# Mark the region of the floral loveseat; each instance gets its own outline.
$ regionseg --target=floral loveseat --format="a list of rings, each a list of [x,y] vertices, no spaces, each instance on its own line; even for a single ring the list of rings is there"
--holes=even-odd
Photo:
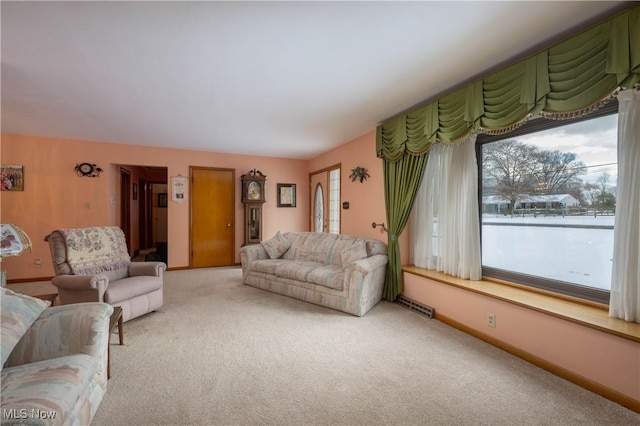
[[[274,237],[260,244],[245,246],[240,249],[240,253],[244,284],[267,290],[358,316],[362,316],[381,300],[387,264],[387,245],[378,240],[345,235],[307,232],[290,232],[282,234],[278,232]]]
[[[109,322],[113,307],[103,303],[84,303],[46,308],[50,303],[1,288],[2,365],[1,378],[1,425],[19,424],[42,425],[89,425],[107,389],[107,374]]]

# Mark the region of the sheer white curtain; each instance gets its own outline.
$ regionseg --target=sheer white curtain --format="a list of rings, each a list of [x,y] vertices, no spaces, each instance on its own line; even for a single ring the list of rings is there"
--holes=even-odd
[[[411,218],[412,240],[412,262],[415,266],[439,271],[465,279],[477,280],[481,279],[481,251],[478,211],[477,181],[478,177],[475,149],[476,136],[474,135],[463,144],[452,146],[438,144],[431,148],[424,178],[415,202]]]
[[[640,178],[638,174],[640,170],[640,90],[625,90],[618,94],[619,107],[618,120],[618,172],[616,202],[616,211],[614,233],[614,246],[610,302],[610,316],[630,321],[640,322]]]

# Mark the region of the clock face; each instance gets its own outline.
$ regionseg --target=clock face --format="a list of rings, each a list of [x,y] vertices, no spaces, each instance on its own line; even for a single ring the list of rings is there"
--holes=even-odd
[[[250,181],[247,187],[247,198],[250,200],[260,200],[262,195],[261,192],[261,187],[259,183],[254,181]]]
[[[93,167],[91,164],[87,163],[83,163],[79,165],[79,169],[82,174],[87,175],[93,172]]]

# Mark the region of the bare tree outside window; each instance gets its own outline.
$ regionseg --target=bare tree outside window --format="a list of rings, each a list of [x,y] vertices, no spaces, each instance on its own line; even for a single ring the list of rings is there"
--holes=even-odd
[[[609,111],[576,121],[545,121],[531,122],[505,137],[488,135],[478,138],[478,159],[481,172],[481,226],[483,275],[606,303],[610,286],[613,251],[613,234],[616,202],[617,156],[617,116],[613,105]]]
[[[578,177],[585,173],[585,164],[577,160],[577,154],[569,152],[562,152],[558,150],[543,150],[538,147],[509,139],[488,144],[483,147],[483,175],[492,178],[484,181],[483,195],[497,195],[509,203],[507,214],[513,214],[518,202],[522,202],[531,195],[542,195],[568,193],[572,194],[579,201],[584,200],[583,189],[584,184]]]

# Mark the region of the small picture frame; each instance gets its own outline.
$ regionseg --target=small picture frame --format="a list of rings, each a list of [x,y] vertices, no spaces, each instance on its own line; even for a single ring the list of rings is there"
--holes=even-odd
[[[158,196],[158,207],[161,208],[166,208],[167,206],[168,198],[168,194],[166,193],[159,193]]]
[[[180,175],[171,177],[172,197],[172,201],[179,203],[183,203],[185,201],[185,197],[187,185],[187,178],[183,176]]]
[[[24,166],[18,165],[2,165],[0,168],[0,190],[5,191],[24,191]]]
[[[277,186],[277,207],[296,207],[296,184],[281,184],[280,182]]]

